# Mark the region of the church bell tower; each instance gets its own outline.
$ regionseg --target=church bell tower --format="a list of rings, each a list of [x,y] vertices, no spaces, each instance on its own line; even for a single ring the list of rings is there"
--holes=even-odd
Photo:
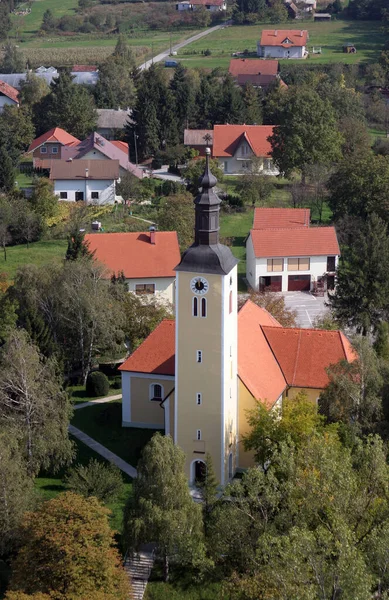
[[[214,189],[217,181],[210,171],[209,163],[210,151],[207,147],[205,171],[200,181],[201,190],[195,199],[195,241],[184,253],[180,263],[176,268],[176,348],[174,424],[174,440],[186,453],[186,471],[191,485],[203,477],[205,456],[211,454],[216,475],[221,485],[225,485],[234,475],[237,462],[237,397],[238,391],[237,368],[237,262],[229,248],[219,242],[219,224],[220,200]]]

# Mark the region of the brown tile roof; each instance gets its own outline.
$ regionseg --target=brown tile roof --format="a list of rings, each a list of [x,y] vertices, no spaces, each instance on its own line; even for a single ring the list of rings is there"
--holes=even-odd
[[[204,129],[184,129],[184,145],[191,146],[212,146],[213,142],[213,131]],[[203,137],[207,135],[211,136],[211,140],[208,142],[205,141]]]
[[[263,30],[261,35],[260,46],[282,46],[287,48],[294,47],[301,47],[307,45],[308,37],[308,30],[301,30],[278,29],[274,30]],[[284,43],[287,39],[292,43]]]
[[[19,103],[18,96],[19,96],[19,92],[18,90],[7,83],[1,80],[0,81],[0,94],[1,94],[9,98],[15,102],[15,103]]]
[[[119,177],[119,161],[115,160],[53,160],[51,166],[50,179],[55,180],[73,180],[78,179],[85,180],[86,176],[86,172],[88,172],[88,178],[92,180],[117,180]]]
[[[180,254],[178,240],[176,232],[164,232],[156,231],[155,236],[155,244],[150,244],[150,233],[140,232],[118,233],[103,233],[89,234],[84,237],[89,245],[89,249],[95,252],[94,257],[102,263],[112,272],[117,274],[123,271],[126,278],[142,278],[175,277],[174,267],[180,262]]]
[[[241,142],[245,139],[252,149],[253,153],[259,157],[267,157],[271,155],[271,145],[267,138],[273,134],[273,126],[263,125],[214,125],[214,136],[213,149],[212,153],[214,157],[230,157],[234,155]]]
[[[163,320],[157,327],[123,364],[119,368],[118,370],[145,373],[150,373],[164,375],[174,375],[175,371],[175,320]]]
[[[73,65],[71,72],[94,72],[98,71],[98,67],[94,65]]]
[[[326,370],[330,365],[335,364],[341,360],[355,360],[356,354],[347,338],[339,331],[331,331],[308,329],[291,329],[263,326],[262,330],[289,386],[322,389],[330,382]]]
[[[274,257],[285,257],[339,255],[340,252],[336,234],[334,227],[312,227],[314,228],[270,229],[252,229],[250,232],[253,244],[255,257],[259,258]]]
[[[309,227],[310,223],[310,209],[304,208],[255,208],[254,217],[253,229],[287,228],[294,228]]]
[[[248,59],[244,58],[242,59],[231,59],[229,67],[229,72],[233,77],[237,77],[239,75],[270,75],[277,76],[279,64],[277,60],[257,59]]]
[[[261,328],[262,324],[282,329],[279,323],[265,310],[248,300],[238,313],[238,372],[241,380],[255,398],[263,401],[269,410],[285,389],[287,385],[281,369],[276,360]]]
[[[31,152],[37,148],[45,143],[54,143],[56,142],[60,144],[65,146],[79,144],[81,140],[79,140],[64,130],[58,127],[56,127],[43,134],[34,140],[33,141],[27,151],[27,153]]]

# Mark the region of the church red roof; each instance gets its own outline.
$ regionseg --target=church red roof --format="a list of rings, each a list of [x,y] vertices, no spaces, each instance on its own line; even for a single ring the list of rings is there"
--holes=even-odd
[[[164,375],[174,375],[175,371],[175,320],[163,320],[138,348],[130,356],[119,368],[118,370],[145,373],[150,373]]]

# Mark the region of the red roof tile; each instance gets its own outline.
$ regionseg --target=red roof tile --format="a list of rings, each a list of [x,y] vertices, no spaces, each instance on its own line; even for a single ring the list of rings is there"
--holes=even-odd
[[[289,228],[294,228],[309,227],[310,223],[310,209],[304,208],[299,209],[287,208],[256,208],[254,214],[254,220],[253,229]]]
[[[279,29],[275,30],[263,30],[261,35],[260,46],[282,46],[287,48],[296,46],[301,47],[307,45],[308,37],[308,30],[300,30]],[[287,39],[292,43],[284,43]]]
[[[149,373],[165,375],[174,375],[175,371],[175,320],[163,320],[157,327],[135,351],[119,368],[118,370],[145,373]]]
[[[283,328],[263,326],[262,330],[289,386],[322,389],[330,382],[325,368],[342,360],[353,360],[356,356],[346,337],[339,331],[330,331],[307,329]]]
[[[271,145],[267,138],[273,134],[273,126],[263,125],[214,125],[214,132],[213,148],[212,152],[214,157],[230,157],[234,155],[241,142],[245,139],[252,149],[256,156],[267,157],[271,155]]]
[[[278,72],[278,60],[256,59],[244,59],[231,59],[229,67],[229,72],[233,77],[237,77],[239,75],[272,75],[276,76]]]
[[[71,72],[94,72],[98,71],[98,67],[94,65],[73,65]]]
[[[18,90],[7,83],[1,80],[0,81],[0,94],[2,94],[14,101],[15,103],[19,103],[18,96],[19,96],[19,92]]]
[[[314,228],[270,229],[251,229],[250,234],[253,243],[255,258],[275,257],[314,256],[339,255],[340,252],[336,234],[334,227],[312,227]]]
[[[180,254],[177,236],[176,232],[159,232],[155,233],[155,244],[150,244],[150,234],[145,232],[115,233],[101,233],[89,234],[85,236],[91,251],[95,251],[95,258],[106,266],[111,272],[118,273],[123,271],[126,278],[144,278],[175,277],[174,269],[180,261]]]
[[[262,400],[269,409],[273,406],[286,387],[286,382],[280,367],[274,357],[271,349],[261,329],[261,325],[267,325],[282,329],[279,323],[265,310],[248,300],[238,313],[238,372],[241,380],[255,398]]]
[[[64,130],[58,127],[56,127],[43,134],[34,140],[33,141],[27,151],[28,153],[34,150],[45,143],[52,142],[56,142],[60,144],[65,146],[70,145],[76,145],[80,143],[80,140],[79,140]]]
[[[127,154],[128,157],[128,143],[123,141],[117,140],[112,140],[111,143],[112,144]]]

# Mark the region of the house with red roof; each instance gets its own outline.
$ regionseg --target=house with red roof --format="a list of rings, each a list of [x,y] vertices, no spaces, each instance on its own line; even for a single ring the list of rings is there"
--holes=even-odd
[[[265,173],[271,175],[278,175],[279,173],[273,162],[271,154],[271,145],[268,138],[273,134],[273,126],[265,125],[215,125],[213,132],[213,142],[212,153],[213,157],[218,159],[220,166],[226,174],[237,174],[246,172],[250,169],[253,157],[259,158],[259,169]]]
[[[18,97],[19,95],[19,91],[4,81],[0,80],[0,113],[2,112],[5,105],[19,106],[19,101]]]
[[[62,148],[66,147],[70,148],[79,145],[81,140],[79,140],[61,128],[57,127],[50,130],[33,140],[28,149],[27,154],[33,153],[33,164],[34,168],[50,169],[51,161],[61,159]]]
[[[264,208],[256,208],[254,215],[254,223],[246,242],[246,278],[251,288],[258,291],[269,289],[273,291],[309,291],[318,285],[326,289],[333,289],[335,281],[335,274],[340,253],[335,227],[310,227],[310,209]]]
[[[129,290],[139,296],[146,298],[155,297],[170,304],[174,303],[175,274],[174,269],[180,260],[180,251],[176,232],[161,232],[152,228],[147,232],[105,233],[98,232],[86,235],[85,239],[90,251],[94,253],[95,259],[105,265],[107,269],[107,277],[123,273]]]
[[[283,328],[271,314],[248,299],[238,314],[238,408],[239,438],[248,433],[247,410],[254,409],[258,400],[269,410],[282,407],[282,401],[286,398],[292,399],[302,391],[315,403],[321,392],[329,383],[327,367],[342,360],[351,362],[357,357],[347,337],[341,331],[332,331],[292,328]],[[123,387],[123,426],[155,428],[173,432],[175,426],[174,399],[176,367],[175,345],[177,323],[173,320],[164,320],[156,328],[120,367]],[[238,468],[246,468],[254,465],[253,453],[244,451],[240,445]]]
[[[307,44],[309,39],[308,30],[302,30],[276,29],[274,30],[262,30],[260,41],[257,44],[257,56],[264,58],[286,59],[288,58],[295,59],[300,59],[304,58],[308,55],[307,48]]]
[[[239,86],[243,86],[247,83],[251,83],[254,87],[266,90],[270,84],[279,81],[282,86],[286,87],[286,84],[279,78],[279,64],[277,60],[250,59],[244,58],[235,58],[230,61],[229,72]]]

